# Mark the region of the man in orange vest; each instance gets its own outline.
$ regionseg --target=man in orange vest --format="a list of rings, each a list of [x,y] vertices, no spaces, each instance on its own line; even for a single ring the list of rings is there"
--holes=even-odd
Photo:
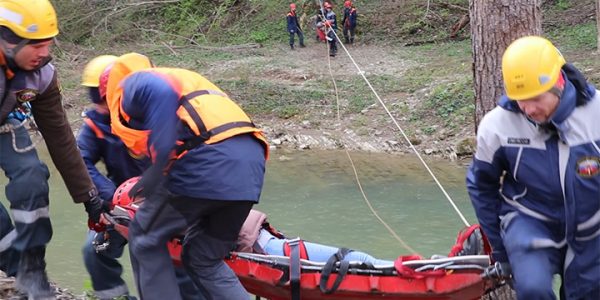
[[[248,299],[248,295],[236,276],[223,260],[235,246],[239,231],[251,208],[259,199],[263,183],[268,146],[264,137],[238,105],[216,86],[199,74],[188,70],[172,68],[153,68],[148,58],[135,52],[120,57],[100,76],[100,93],[106,96],[111,116],[111,127],[135,156],[148,156],[153,164],[129,192],[134,195],[140,193],[147,199],[139,208],[129,228],[130,253],[139,296],[144,299],[180,299],[172,263],[166,245],[171,238],[187,229],[183,244],[182,263],[196,285],[207,299]]]

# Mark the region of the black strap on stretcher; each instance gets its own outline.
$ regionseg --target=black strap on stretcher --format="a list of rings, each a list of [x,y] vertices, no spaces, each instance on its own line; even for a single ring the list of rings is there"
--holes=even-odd
[[[344,278],[349,268],[349,261],[344,259],[347,254],[353,251],[347,248],[340,248],[337,253],[331,256],[326,263],[321,273],[319,286],[321,291],[325,294],[330,294],[336,291],[339,286]],[[328,288],[327,285],[328,280],[332,272],[335,267],[337,262],[341,262],[337,274],[337,276],[331,288]]]

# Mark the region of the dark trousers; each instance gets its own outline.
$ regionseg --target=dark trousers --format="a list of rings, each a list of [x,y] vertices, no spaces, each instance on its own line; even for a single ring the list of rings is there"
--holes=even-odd
[[[330,30],[327,34],[327,38],[329,45],[329,55],[331,56],[335,56],[337,52],[337,41],[336,36],[333,30]]]
[[[6,186],[5,191],[13,217],[12,221],[5,207],[0,203],[0,269],[10,276],[16,275],[20,254],[25,250],[47,245],[52,236],[52,229],[49,214],[49,189],[48,184],[49,172],[47,167],[39,158],[35,149],[22,151],[32,144],[28,133],[24,126],[14,129],[14,138],[11,132],[0,134],[0,166],[10,180]],[[14,119],[10,119],[6,122],[17,126],[20,122]]]
[[[297,30],[293,32],[290,31],[289,35],[290,35],[289,39],[289,43],[292,48],[294,44],[294,37],[297,33],[300,46],[303,47],[304,45],[304,39],[302,31],[298,30]]]
[[[355,34],[355,28],[351,27],[344,27],[343,31],[344,39],[345,37],[345,42],[348,43],[352,44],[354,42]]]
[[[157,192],[150,196],[138,210],[134,219],[130,226],[130,252],[135,279],[141,299],[180,299],[173,265],[166,244],[170,238],[185,231],[182,255],[182,264],[202,294],[207,299],[216,299],[247,300],[249,296],[234,273],[223,260],[235,246],[240,229],[254,203],[253,201],[224,201],[192,198],[170,194],[161,186]]]

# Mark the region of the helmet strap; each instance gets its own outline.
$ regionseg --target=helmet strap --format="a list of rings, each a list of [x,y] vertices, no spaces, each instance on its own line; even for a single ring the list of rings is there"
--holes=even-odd
[[[9,43],[4,39],[0,37],[0,46],[1,46],[5,56],[7,63],[7,64],[10,69],[14,69],[18,67],[14,59],[15,55],[30,41],[28,39],[24,39],[19,42],[19,43],[14,46],[16,47],[8,47]]]

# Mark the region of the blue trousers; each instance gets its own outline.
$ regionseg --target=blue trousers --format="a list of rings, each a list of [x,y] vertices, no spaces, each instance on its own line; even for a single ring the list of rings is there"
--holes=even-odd
[[[39,158],[35,149],[23,152],[24,148],[31,146],[31,140],[27,131],[24,127],[13,129],[14,136],[11,132],[0,134],[0,166],[10,180],[6,186],[5,191],[13,217],[12,222],[5,207],[0,202],[0,269],[10,276],[16,275],[20,253],[25,250],[46,245],[52,237],[52,229],[49,214],[49,191],[48,184],[49,172],[47,167]],[[6,123],[16,125],[20,122],[10,118]]]
[[[130,226],[130,253],[137,287],[141,298],[145,300],[160,299],[180,299],[173,265],[166,246],[167,241],[172,237],[187,230],[183,242],[182,263],[196,285],[206,299],[247,300],[249,296],[234,273],[222,260],[234,249],[240,229],[254,202],[250,201],[224,201],[190,198],[171,195],[162,187],[152,195],[148,197],[138,210],[134,219]]]
[[[129,291],[125,282],[121,277],[123,269],[118,259],[122,256],[127,240],[117,232],[109,229],[107,232],[107,237],[103,234],[90,231],[83,249],[83,256],[85,265],[87,270],[90,275],[95,296],[101,300],[117,298],[117,297],[129,295]],[[181,298],[187,300],[203,300],[204,298],[196,287],[184,268],[180,267],[175,267],[175,275],[180,291]],[[108,246],[104,251],[96,252],[93,245],[94,239],[101,243],[108,240]]]
[[[510,262],[514,279],[515,289],[518,299],[537,300],[547,300],[556,299],[553,289],[553,278],[555,274],[564,274],[564,267],[566,258],[567,246],[558,247],[535,247],[535,240],[551,240],[559,243],[564,237],[564,225],[556,224],[555,228],[543,222],[527,216],[517,214],[503,230],[503,240]],[[564,290],[564,282],[561,288],[561,299],[594,300],[600,299],[600,282],[596,288],[582,296],[572,297],[574,291]]]

